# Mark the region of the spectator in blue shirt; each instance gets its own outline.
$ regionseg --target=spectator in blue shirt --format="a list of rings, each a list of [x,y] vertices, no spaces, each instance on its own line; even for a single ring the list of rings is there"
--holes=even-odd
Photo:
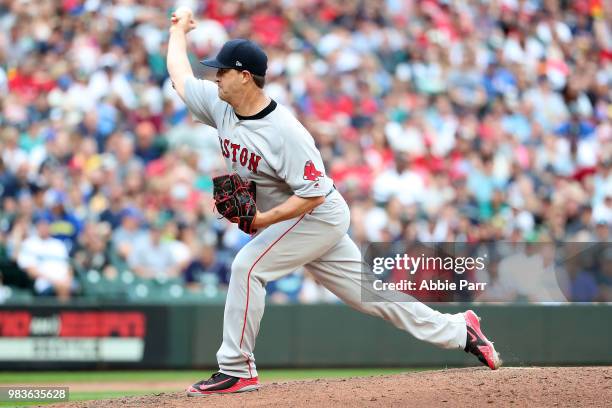
[[[583,119],[576,113],[572,113],[570,119],[559,126],[555,131],[556,134],[567,137],[576,137],[579,139],[583,139],[593,135],[595,131],[595,127],[589,122]]]
[[[229,282],[230,273],[228,266],[224,263],[217,260],[215,247],[208,245],[203,245],[198,252],[199,256],[191,261],[184,271],[183,276],[186,283],[192,287],[213,282],[227,286]]]
[[[76,247],[77,239],[81,229],[81,224],[75,215],[65,207],[65,197],[63,193],[55,190],[48,190],[45,196],[46,211],[43,212],[43,216],[48,220],[52,237],[61,240],[67,248],[68,252],[72,254]]]

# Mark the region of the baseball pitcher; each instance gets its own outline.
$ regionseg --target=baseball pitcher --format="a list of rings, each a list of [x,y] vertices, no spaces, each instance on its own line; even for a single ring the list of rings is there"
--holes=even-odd
[[[502,364],[492,343],[481,332],[478,316],[472,311],[456,314],[442,314],[419,302],[360,302],[362,258],[359,249],[347,234],[350,222],[349,207],[326,173],[321,156],[310,134],[288,109],[271,100],[263,91],[268,57],[259,46],[249,40],[235,39],[224,44],[216,58],[204,60],[203,64],[217,69],[215,82],[195,78],[187,57],[186,34],[196,26],[190,9],[180,7],[172,14],[167,61],[168,70],[175,89],[196,119],[217,129],[221,151],[230,170],[229,175],[213,178],[216,208],[227,219],[252,236],[252,240],[238,253],[232,264],[230,282],[225,306],[222,344],[217,354],[219,369],[210,379],[200,381],[187,388],[188,396],[251,391],[259,386],[254,354],[255,344],[264,310],[266,283],[288,274],[302,266],[308,268],[319,282],[353,308],[384,319],[417,338],[445,348],[462,349],[475,355],[484,364],[494,370]]]

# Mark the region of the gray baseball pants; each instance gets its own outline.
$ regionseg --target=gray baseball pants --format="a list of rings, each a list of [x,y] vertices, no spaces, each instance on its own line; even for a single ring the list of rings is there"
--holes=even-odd
[[[245,378],[257,377],[254,354],[255,345],[265,305],[266,283],[284,276],[304,265],[312,274],[316,280],[350,306],[362,312],[382,318],[417,338],[444,348],[464,349],[466,340],[466,323],[462,314],[442,314],[406,295],[407,302],[361,302],[361,286],[362,262],[360,250],[347,234],[350,222],[349,208],[339,192],[334,191],[312,213],[272,225],[262,231],[240,250],[232,264],[232,270],[224,313],[223,342],[217,354],[220,371],[228,375]]]

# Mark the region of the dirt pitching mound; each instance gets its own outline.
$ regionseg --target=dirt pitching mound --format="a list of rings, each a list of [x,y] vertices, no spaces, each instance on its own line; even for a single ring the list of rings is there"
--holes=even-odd
[[[264,384],[259,390],[241,394],[217,395],[198,397],[188,397],[183,393],[160,393],[146,396],[118,398],[106,400],[75,402],[54,406],[99,408],[114,407],[225,407],[329,407],[334,406],[367,407],[454,407],[458,406],[473,407],[609,407],[612,400],[612,367],[541,367],[515,368],[509,367],[494,371],[483,368],[454,369],[383,376],[361,377],[342,379],[325,379]]]

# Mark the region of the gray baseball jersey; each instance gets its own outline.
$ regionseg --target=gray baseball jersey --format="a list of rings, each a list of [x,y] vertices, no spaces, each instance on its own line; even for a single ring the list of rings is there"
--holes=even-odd
[[[350,223],[350,211],[341,194],[333,189],[333,183],[326,175],[320,155],[310,134],[287,109],[273,102],[261,112],[249,118],[239,117],[229,105],[218,98],[217,87],[213,82],[191,78],[185,82],[185,102],[194,116],[201,121],[218,129],[221,151],[232,170],[257,183],[257,207],[264,211],[284,202],[293,194],[303,197],[326,196],[325,202],[310,213],[274,224],[260,231],[237,255],[233,262],[224,315],[223,342],[217,354],[220,371],[228,375],[244,378],[257,378],[253,351],[265,305],[265,283],[287,275],[303,265],[311,272],[317,281],[355,309],[387,320],[418,338],[446,348],[465,348],[467,332],[466,322],[462,314],[442,314],[406,295],[406,302],[361,302],[361,279],[362,263],[360,251],[347,234]]]
[[[322,159],[311,135],[287,109],[273,101],[268,107],[258,114],[250,117],[238,116],[230,105],[218,98],[216,84],[210,81],[191,78],[185,83],[185,99],[188,107],[196,119],[217,129],[222,153],[230,169],[234,172],[255,182],[257,187],[257,205],[260,210],[266,211],[284,202],[293,194],[303,197],[324,196],[333,188],[333,181],[325,174]]]

